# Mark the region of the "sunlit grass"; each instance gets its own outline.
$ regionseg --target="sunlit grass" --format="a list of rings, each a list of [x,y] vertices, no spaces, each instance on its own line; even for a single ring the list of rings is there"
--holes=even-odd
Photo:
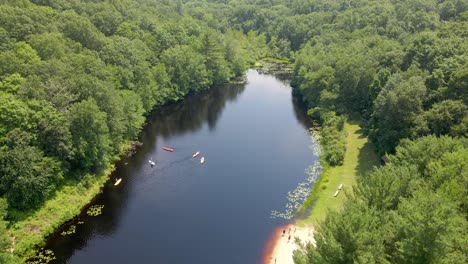
[[[299,221],[299,224],[314,224],[322,221],[325,217],[328,210],[339,210],[343,204],[345,197],[345,192],[352,192],[352,186],[356,184],[356,178],[366,173],[374,166],[379,166],[378,158],[376,157],[372,143],[363,134],[358,122],[352,121],[348,121],[345,125],[345,130],[347,134],[346,143],[346,153],[344,159],[343,165],[334,167],[325,165],[324,171],[320,177],[320,180],[316,183],[312,192],[312,196],[305,202],[305,207],[312,206],[310,214],[306,219]],[[333,197],[340,183],[344,187],[337,197]]]
[[[35,245],[42,246],[44,242],[44,238],[51,234],[63,223],[71,219],[80,213],[82,208],[86,206],[100,191],[102,186],[109,177],[103,176],[93,176],[89,188],[82,190],[73,185],[69,185],[63,186],[60,190],[56,192],[55,196],[47,201],[37,210],[32,213],[23,220],[12,224],[9,231],[10,235],[16,237],[15,255],[25,258],[33,256]]]
[[[72,219],[76,216],[80,214],[82,209],[86,207],[101,191],[102,187],[108,179],[115,167],[112,162],[108,164],[107,168],[99,175],[88,175],[82,178],[88,179],[79,181],[75,179],[71,178],[65,181],[52,197],[45,202],[40,208],[23,212],[10,212],[14,220],[11,222],[8,230],[10,237],[15,237],[15,245],[14,254],[24,260],[34,256],[38,247],[44,246],[45,238],[52,233],[64,223]],[[120,153],[124,154],[132,146],[131,142],[127,142],[121,146]],[[117,161],[121,155],[117,155],[112,158],[112,161]]]

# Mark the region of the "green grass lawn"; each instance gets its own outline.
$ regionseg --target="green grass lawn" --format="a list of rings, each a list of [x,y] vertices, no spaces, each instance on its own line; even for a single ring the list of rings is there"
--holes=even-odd
[[[379,161],[374,152],[372,144],[362,132],[362,131],[357,121],[348,121],[345,125],[345,130],[347,135],[346,140],[346,153],[344,159],[343,165],[334,167],[326,167],[320,179],[317,183],[312,194],[311,199],[316,200],[312,205],[312,209],[309,216],[303,220],[298,221],[298,224],[316,224],[324,219],[328,210],[339,210],[343,203],[345,198],[345,192],[352,192],[352,186],[356,184],[356,178],[372,169],[373,166],[379,166]],[[343,188],[337,197],[333,196],[340,184],[343,184]]]

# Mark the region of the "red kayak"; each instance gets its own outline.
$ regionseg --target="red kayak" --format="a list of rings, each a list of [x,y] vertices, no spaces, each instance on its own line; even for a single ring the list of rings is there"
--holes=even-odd
[[[163,150],[170,151],[168,152],[172,152],[175,150],[173,148],[167,147],[163,147]]]

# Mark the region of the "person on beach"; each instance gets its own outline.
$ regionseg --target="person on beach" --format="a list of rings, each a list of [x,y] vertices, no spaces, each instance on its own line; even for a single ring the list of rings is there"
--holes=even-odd
[[[288,239],[288,243],[290,241],[291,237],[291,235],[289,235]]]
[[[285,229],[283,229],[283,233],[282,236],[286,235],[285,234]]]

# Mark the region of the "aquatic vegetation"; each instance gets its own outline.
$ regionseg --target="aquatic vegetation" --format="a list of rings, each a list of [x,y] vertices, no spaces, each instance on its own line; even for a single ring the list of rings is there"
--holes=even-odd
[[[70,234],[74,234],[76,231],[76,227],[75,225],[71,225],[67,231],[64,231],[60,234],[63,236],[70,235]]]
[[[56,259],[56,257],[53,251],[49,249],[45,250],[41,250],[34,258],[27,261],[26,263],[29,264],[41,264],[48,263]]]
[[[284,211],[280,211],[274,210],[270,213],[272,218],[283,218],[289,220],[293,218],[295,213],[303,204],[309,196],[312,188],[315,183],[318,180],[323,169],[319,159],[317,159],[315,163],[307,168],[305,171],[307,177],[304,182],[299,183],[297,187],[292,191],[288,192],[286,200],[287,200]],[[311,135],[313,144],[311,146],[314,156],[319,157],[321,152],[320,146],[318,142],[319,141],[319,137],[317,132],[313,130],[309,130]]]
[[[97,216],[101,214],[102,214],[102,210],[104,207],[104,205],[94,205],[90,207],[87,211],[87,215],[92,216]]]

